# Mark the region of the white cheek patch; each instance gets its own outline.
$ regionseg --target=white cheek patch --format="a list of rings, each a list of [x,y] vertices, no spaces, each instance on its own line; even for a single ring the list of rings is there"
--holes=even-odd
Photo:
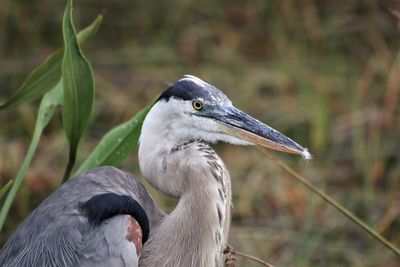
[[[172,98],[167,102],[163,101],[156,103],[152,109],[148,114],[152,113],[152,112],[154,108],[154,114],[156,114],[157,118],[154,118],[154,121],[157,120],[161,123],[163,123],[159,125],[164,125],[169,122],[169,120],[173,120],[177,119],[182,120],[186,120],[186,118],[181,116],[184,116],[188,114],[191,114],[194,110],[191,101],[186,100],[186,101],[178,99]]]
[[[155,104],[148,114],[143,124],[142,133],[146,133],[148,135],[153,134],[157,136],[161,135],[165,136],[164,142],[170,143],[173,145],[187,139],[200,139],[212,143],[220,141],[238,145],[252,145],[248,142],[221,132],[218,128],[218,123],[211,118],[201,117],[192,114],[197,111],[195,111],[190,100],[185,101],[178,99],[171,98],[168,102],[164,101],[161,101]],[[141,134],[140,139],[144,138]]]

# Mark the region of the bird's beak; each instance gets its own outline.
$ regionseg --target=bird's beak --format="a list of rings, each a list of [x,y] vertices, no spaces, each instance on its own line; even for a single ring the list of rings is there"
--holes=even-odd
[[[204,110],[203,116],[211,118],[218,122],[218,131],[237,138],[244,140],[253,144],[269,148],[275,150],[293,154],[300,154],[306,159],[311,159],[311,155],[306,148],[303,147],[281,133],[238,109],[232,106],[225,107],[227,106],[219,107],[215,106],[212,108]]]

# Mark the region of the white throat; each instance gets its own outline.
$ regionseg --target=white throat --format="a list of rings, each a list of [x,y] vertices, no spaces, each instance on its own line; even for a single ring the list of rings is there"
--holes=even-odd
[[[180,111],[168,110],[172,105],[160,105],[156,104],[146,117],[142,129],[139,148],[139,160],[141,172],[147,181],[161,192],[167,195],[180,198],[176,208],[155,229],[151,230],[150,238],[145,245],[141,259],[142,266],[220,266],[223,261],[222,251],[227,241],[230,218],[230,200],[231,196],[230,179],[223,162],[208,145],[190,137],[185,131],[194,131],[189,125],[182,125],[182,116],[188,116]],[[157,251],[157,256],[150,253]]]

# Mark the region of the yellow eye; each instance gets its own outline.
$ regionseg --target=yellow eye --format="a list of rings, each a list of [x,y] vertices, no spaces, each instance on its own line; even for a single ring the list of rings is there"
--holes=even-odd
[[[192,102],[192,105],[194,109],[199,111],[203,109],[203,103],[199,101],[196,101],[196,100]]]

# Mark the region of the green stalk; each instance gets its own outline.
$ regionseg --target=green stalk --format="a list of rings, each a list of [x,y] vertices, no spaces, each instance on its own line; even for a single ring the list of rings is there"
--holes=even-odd
[[[18,172],[17,176],[13,184],[1,209],[0,216],[0,232],[7,217],[8,212],[17,193],[23,181],[24,175],[32,160],[34,154],[36,150],[43,131],[43,130],[49,122],[53,115],[57,106],[60,104],[62,97],[62,91],[61,80],[55,88],[45,94],[41,101],[35,125],[35,127],[32,139],[22,165]]]

